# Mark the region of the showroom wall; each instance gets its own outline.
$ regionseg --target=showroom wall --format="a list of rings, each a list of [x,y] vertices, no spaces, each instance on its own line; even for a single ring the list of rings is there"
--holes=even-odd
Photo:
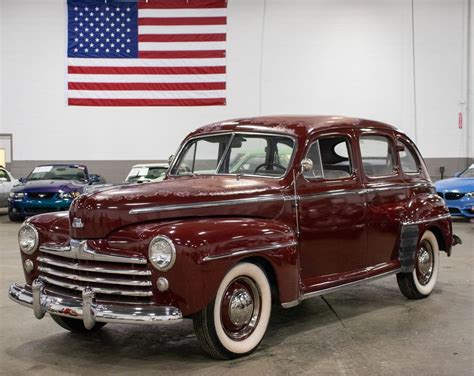
[[[228,0],[227,107],[156,107],[122,108],[66,107],[66,0],[1,0],[0,5],[1,94],[0,107],[0,132],[13,133],[14,140],[13,173],[23,175],[35,164],[41,161],[85,161],[110,181],[118,181],[124,177],[131,164],[137,161],[165,160],[188,132],[200,125],[221,119],[252,115],[289,113],[340,114],[375,119],[394,124],[409,134],[417,143],[427,160],[433,177],[437,178],[439,167],[445,165],[448,176],[464,167],[474,155],[472,134],[468,137],[467,111],[468,53],[468,0]],[[458,128],[459,112],[463,115],[463,129]]]

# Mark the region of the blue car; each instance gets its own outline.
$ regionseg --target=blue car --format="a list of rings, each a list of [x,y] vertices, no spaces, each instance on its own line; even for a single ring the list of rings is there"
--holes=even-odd
[[[25,178],[19,179],[20,184],[12,188],[8,200],[8,210],[10,221],[21,221],[30,216],[43,213],[57,211],[68,210],[73,199],[81,194],[87,185],[100,183],[104,180],[98,175],[89,175],[87,168],[85,165],[58,164],[52,165],[42,165],[37,167]]]
[[[473,164],[462,172],[457,174],[456,177],[439,181],[435,183],[436,188],[438,195],[444,198],[446,204],[452,216],[460,216],[470,218],[474,218],[474,164]]]

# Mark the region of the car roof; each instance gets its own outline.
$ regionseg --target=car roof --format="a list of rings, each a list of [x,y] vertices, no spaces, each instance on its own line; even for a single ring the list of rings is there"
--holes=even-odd
[[[203,134],[228,131],[229,132],[269,132],[285,134],[292,136],[299,136],[306,137],[318,130],[341,127],[374,128],[388,130],[395,130],[401,133],[396,127],[388,124],[376,121],[358,118],[341,116],[294,115],[286,115],[282,116],[266,116],[243,118],[234,119],[213,123],[199,128],[190,135],[192,137]]]
[[[154,167],[158,167],[169,168],[169,164],[167,163],[147,163],[143,164],[137,164],[132,166],[132,168],[141,168]]]
[[[37,167],[48,166],[58,166],[75,167],[82,167],[87,168],[87,166],[81,164],[77,164],[59,163],[52,163],[50,164],[42,164],[37,166]]]

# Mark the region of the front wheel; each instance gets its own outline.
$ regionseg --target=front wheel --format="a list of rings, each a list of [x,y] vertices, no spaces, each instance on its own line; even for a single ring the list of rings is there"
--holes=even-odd
[[[413,272],[409,273],[397,273],[397,282],[402,293],[409,299],[420,299],[428,297],[433,290],[436,283],[440,261],[439,249],[436,237],[431,231],[426,231],[421,238],[420,244],[415,256],[415,263]]]
[[[220,359],[230,359],[244,356],[254,351],[261,341],[267,329],[271,311],[271,290],[267,277],[262,269],[253,263],[240,263],[230,270],[222,281],[218,289],[216,297],[210,304],[193,317],[194,330],[203,350],[213,357]]]
[[[94,332],[102,328],[107,323],[97,322],[92,329],[87,329],[84,325],[82,320],[65,317],[57,315],[51,315],[52,319],[60,326],[65,329],[75,333],[87,333]]]

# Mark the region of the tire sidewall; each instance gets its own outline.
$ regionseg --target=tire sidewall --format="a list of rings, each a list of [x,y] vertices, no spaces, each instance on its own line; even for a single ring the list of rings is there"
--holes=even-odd
[[[430,280],[426,285],[422,285],[418,280],[416,273],[416,264],[412,273],[414,285],[419,293],[427,297],[433,290],[435,286],[437,279],[440,262],[440,257],[438,243],[436,238],[434,234],[430,231],[426,231],[420,240],[420,246],[423,241],[428,241],[432,247],[434,260],[433,273]],[[417,261],[415,259],[415,264]]]
[[[264,337],[269,321],[271,310],[271,289],[267,278],[263,270],[255,264],[249,263],[240,263],[230,270],[226,275],[219,286],[214,304],[213,315],[214,328],[218,339],[222,347],[229,353],[241,355],[252,352],[258,345]],[[259,320],[253,332],[248,337],[243,340],[239,341],[234,340],[228,337],[223,328],[221,317],[221,302],[228,285],[235,279],[243,276],[251,278],[256,283],[261,295],[261,307]]]

